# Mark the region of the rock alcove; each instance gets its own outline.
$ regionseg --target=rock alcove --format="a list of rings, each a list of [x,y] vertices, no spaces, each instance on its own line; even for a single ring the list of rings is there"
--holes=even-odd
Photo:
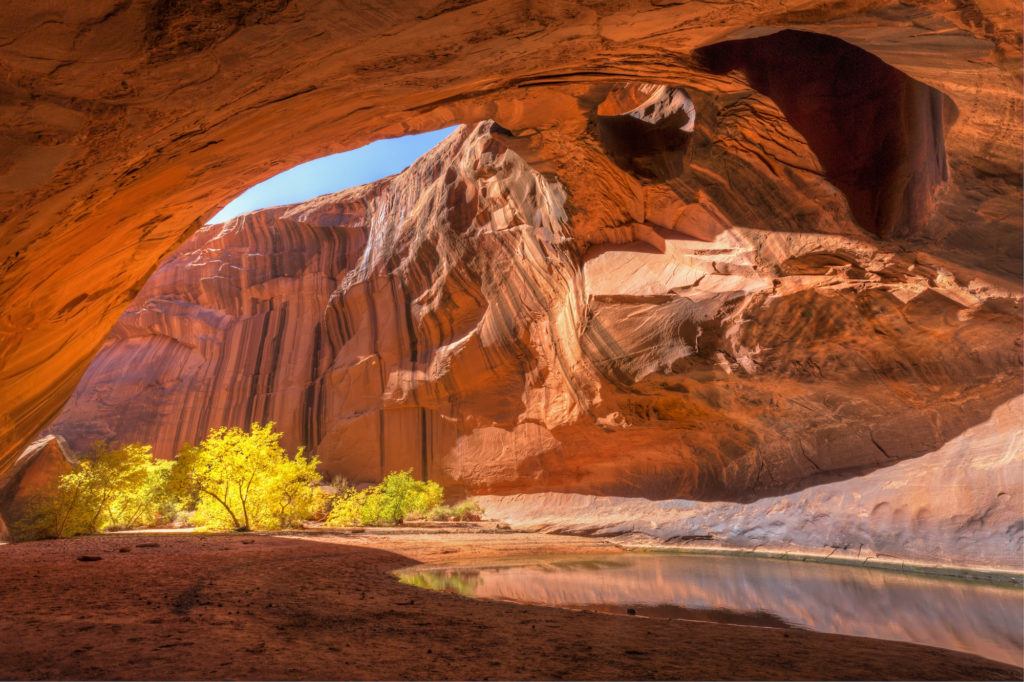
[[[844,479],[937,451],[1021,392],[1019,329],[1019,129],[1010,31],[926,4],[857,18],[684,7],[653,9],[651,26],[616,11],[556,9],[561,29],[520,36],[531,21],[510,10],[482,21],[474,4],[446,9],[444,32],[429,11],[398,9],[386,32],[375,17],[346,21],[345,60],[318,38],[241,67],[240,60],[311,25],[329,25],[326,7],[257,3],[239,16],[160,2],[148,10],[121,9],[100,21],[81,9],[82,39],[62,43],[60,72],[43,79],[25,54],[12,61],[10,158],[4,219],[13,237],[3,248],[3,465],[9,479],[22,445],[41,429],[61,434],[76,448],[97,437],[152,442],[162,457],[216,425],[274,418],[292,441],[313,447],[328,474],[375,481],[386,470],[409,467],[465,493],[564,493],[745,502]],[[217,198],[312,151],[457,122],[465,127],[400,176],[295,206],[264,210],[213,228],[196,229]],[[145,24],[144,40],[119,39],[110,75],[94,65],[88,36]],[[83,104],[73,79],[83,79],[104,96]],[[437,45],[413,51],[422,27]]]

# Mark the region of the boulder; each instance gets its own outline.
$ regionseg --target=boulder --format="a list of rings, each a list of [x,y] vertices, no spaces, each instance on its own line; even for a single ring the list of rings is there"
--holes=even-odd
[[[62,436],[48,435],[33,442],[20,453],[3,479],[0,479],[0,533],[7,535],[16,535],[18,521],[34,500],[41,496],[45,496],[54,492],[60,476],[71,471],[73,462],[67,443]]]

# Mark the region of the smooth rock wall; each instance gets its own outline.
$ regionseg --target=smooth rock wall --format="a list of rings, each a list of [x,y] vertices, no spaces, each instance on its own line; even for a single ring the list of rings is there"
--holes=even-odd
[[[18,525],[26,513],[31,513],[31,506],[38,498],[52,494],[55,490],[59,477],[71,471],[74,462],[67,444],[63,438],[58,436],[48,436],[31,443],[16,459],[10,471],[10,475],[0,483],[0,540],[5,540],[18,535]]]

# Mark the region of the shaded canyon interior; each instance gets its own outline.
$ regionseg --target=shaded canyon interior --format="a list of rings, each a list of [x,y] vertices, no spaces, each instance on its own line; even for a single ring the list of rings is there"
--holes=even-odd
[[[216,426],[274,419],[289,446],[305,445],[320,458],[324,473],[366,483],[402,467],[439,480],[457,494],[549,493],[747,503],[863,475],[937,452],[1021,394],[1021,125],[1019,8],[1007,3],[793,3],[784,11],[757,3],[399,3],[374,10],[348,7],[340,39],[327,3],[274,0],[230,10],[185,1],[97,3],[4,19],[5,92],[2,215],[8,240],[0,246],[0,479],[21,480],[29,460],[16,456],[33,436],[54,433],[81,451],[95,439],[151,442],[162,458]],[[199,228],[230,192],[311,155],[456,122],[466,124],[407,170],[369,185]],[[1000,508],[994,540],[1020,552],[1021,481],[1000,475],[970,494],[972,509]],[[51,55],[28,54],[16,28],[54,35]],[[1020,438],[1010,438],[1011,465],[1020,469]],[[1019,432],[1019,407],[999,424]],[[47,17],[64,13],[74,39]],[[103,95],[85,101],[75,79]]]

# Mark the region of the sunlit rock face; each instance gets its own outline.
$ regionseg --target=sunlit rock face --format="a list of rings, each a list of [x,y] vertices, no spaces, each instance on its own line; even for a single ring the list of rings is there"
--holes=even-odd
[[[638,497],[746,501],[864,473],[934,451],[1020,392],[1019,295],[1012,286],[956,261],[932,244],[949,220],[937,206],[948,194],[945,136],[956,107],[943,95],[842,42],[828,39],[846,62],[883,70],[867,105],[787,117],[791,102],[834,97],[828,63],[793,86],[763,74],[774,66],[730,45],[707,68],[727,73],[675,85],[639,83],[573,86],[547,109],[487,111],[498,120],[465,127],[400,175],[300,205],[263,211],[202,230],[156,272],[118,323],[67,406],[50,428],[80,449],[94,439],[150,441],[164,458],[213,426],[275,420],[290,446],[306,445],[320,457],[324,473],[366,482],[403,467],[441,481],[457,492],[500,494],[545,491]],[[780,34],[778,46],[817,60],[821,38]],[[867,127],[888,143],[842,145],[828,135]],[[914,208],[895,202],[889,184],[902,182]],[[892,242],[895,234],[928,234],[933,241]]]
[[[293,164],[390,136],[493,118],[514,134],[528,163],[564,184],[573,240],[582,245],[659,239],[651,227],[686,223],[692,237],[739,225],[756,231],[848,231],[844,201],[869,235],[882,235],[915,273],[949,271],[960,286],[1020,290],[1021,173],[1020,4],[1007,0],[961,3],[931,0],[910,3],[676,2],[629,0],[614,3],[408,0],[381,0],[370,5],[302,0],[255,0],[243,3],[85,1],[0,3],[0,151],[0,479],[26,444],[58,413],[111,329],[156,267],[220,206],[243,189]],[[679,170],[679,161],[661,153],[676,134],[661,128],[645,142],[643,158],[629,159],[613,143],[644,126],[604,126],[590,115],[603,87],[626,80],[684,87],[696,106],[697,124],[689,145],[687,210],[676,213],[670,196],[646,186]],[[787,28],[844,39],[952,100],[958,115],[945,133],[946,181],[927,132],[952,123],[942,96],[917,97],[912,86],[903,106],[871,108],[875,97],[902,92],[872,68],[871,97],[847,89],[841,78],[819,81],[821,70],[834,66],[836,50],[813,51],[805,38],[784,37],[785,48],[766,51],[760,39]],[[921,151],[912,173],[903,162],[863,164],[830,156],[870,141],[877,126],[895,133],[895,142],[868,146]],[[837,124],[836,111],[823,105],[832,87],[856,105],[856,122],[831,139],[822,123]],[[822,412],[813,400],[804,418],[830,420],[836,406],[862,391],[835,373],[837,395]],[[942,386],[963,365],[942,358],[923,373]],[[857,404],[888,417],[900,386]],[[860,285],[841,289],[815,287],[810,295],[839,307]],[[932,411],[942,398],[909,390],[901,399]],[[884,359],[860,341],[867,328],[844,331],[869,362]],[[598,114],[615,117],[643,100],[629,94]],[[719,50],[717,62],[702,49],[741,40],[741,49]],[[856,320],[847,309],[834,308],[829,320]],[[802,141],[808,140],[818,162],[807,164]],[[932,425],[951,423],[949,415],[919,418]],[[689,433],[683,446],[700,448],[703,437]],[[812,184],[820,164],[831,182]],[[726,176],[717,154],[735,159]],[[613,174],[624,163],[635,183]],[[941,332],[923,346],[942,349]],[[880,188],[878,177],[908,183]],[[710,451],[726,467],[731,456]],[[719,107],[701,98],[716,92]],[[893,125],[896,112],[909,127]]]
[[[151,441],[160,456],[171,457],[182,442],[197,440],[212,426],[274,419],[290,444],[314,447],[326,472],[365,482],[400,467],[441,476],[445,456],[462,436],[500,441],[523,412],[527,364],[556,364],[563,339],[545,325],[576,325],[556,319],[577,311],[562,277],[573,278],[573,250],[565,227],[564,188],[534,172],[490,135],[491,123],[460,131],[400,176],[293,207],[265,211],[201,230],[175,257],[158,270],[116,328],[53,430],[68,435],[76,446],[98,439]],[[551,379],[556,405],[530,401],[557,420],[576,408],[563,398],[565,377]],[[531,343],[530,334],[546,335],[549,346]]]

